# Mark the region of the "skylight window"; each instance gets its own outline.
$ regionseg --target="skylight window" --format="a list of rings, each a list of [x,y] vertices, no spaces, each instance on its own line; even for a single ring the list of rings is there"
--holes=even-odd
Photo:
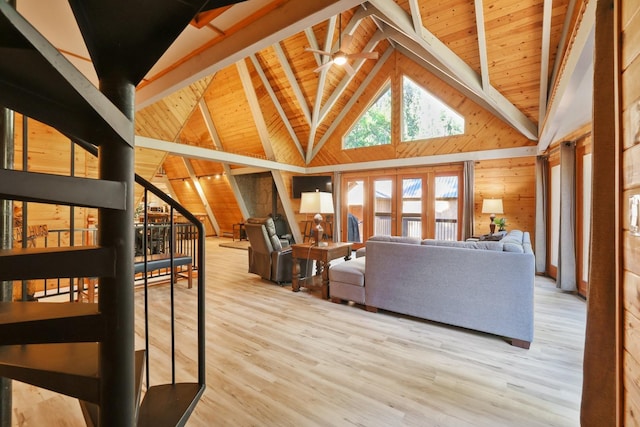
[[[464,118],[430,93],[405,76],[403,76],[402,130],[402,141],[413,141],[446,136],[459,135],[464,134]]]

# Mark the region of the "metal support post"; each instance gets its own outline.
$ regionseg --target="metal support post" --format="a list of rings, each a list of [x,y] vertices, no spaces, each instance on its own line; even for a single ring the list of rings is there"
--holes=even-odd
[[[100,426],[135,426],[134,355],[134,240],[134,148],[119,141],[110,141],[99,146],[99,166],[101,179],[126,182],[126,209],[122,211],[106,209],[101,209],[99,213],[99,245],[114,248],[116,255],[116,278],[101,278],[99,282],[99,308],[105,317],[105,337],[100,346]],[[135,86],[115,73],[110,77],[100,79],[100,89],[132,122],[134,115]],[[134,138],[132,125],[131,140]]]

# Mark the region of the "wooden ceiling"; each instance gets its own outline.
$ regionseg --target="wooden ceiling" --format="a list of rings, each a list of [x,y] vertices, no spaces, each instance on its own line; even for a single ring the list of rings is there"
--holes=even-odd
[[[584,0],[316,0],[250,0],[199,15],[144,78],[137,90],[136,145],[168,152],[162,165],[170,178],[176,180],[221,174],[276,169],[285,173],[324,172],[353,164],[492,150],[536,146],[548,117],[548,106],[562,78],[573,72],[566,64],[568,50],[574,43],[589,2]],[[400,94],[402,75],[410,77],[466,117],[465,135],[399,145],[399,123],[394,123],[393,145],[369,150],[342,150],[341,141],[344,133],[387,84]],[[65,0],[52,0],[45,5],[35,0],[18,0],[18,10],[97,86],[97,78]],[[379,60],[350,60],[353,76],[335,64],[321,72],[313,71],[327,60],[305,48],[336,52],[341,36],[352,35],[351,52],[377,52]]]
[[[318,148],[332,137],[334,121],[344,120],[343,111],[353,97],[362,95],[368,85],[377,84],[371,74],[386,67],[388,77],[399,63],[409,59],[531,140],[537,140],[546,98],[552,84],[551,78],[554,65],[569,44],[572,30],[584,6],[580,0],[397,0],[341,1],[249,0],[242,3],[202,13],[145,77],[138,89],[137,134],[155,139],[210,148],[216,147],[212,134],[218,134],[217,148],[231,153],[275,160],[292,165],[309,165],[318,154]],[[32,0],[18,1],[18,9],[95,83],[96,77],[90,70],[88,55],[72,22],[66,18],[68,6],[61,0],[51,1],[51,12]],[[332,51],[337,50],[339,17],[344,34],[352,34],[351,52],[376,51],[380,60],[357,60],[350,63],[357,72],[352,77],[336,64],[322,73],[313,72],[325,59],[304,49],[308,47]],[[271,141],[271,147],[265,147],[265,138]]]

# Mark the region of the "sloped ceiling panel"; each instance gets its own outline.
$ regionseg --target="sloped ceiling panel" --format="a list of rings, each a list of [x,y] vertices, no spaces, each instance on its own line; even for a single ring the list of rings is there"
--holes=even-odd
[[[223,149],[228,152],[261,158],[266,158],[266,154],[263,148],[236,66],[230,66],[216,74],[212,83],[204,98],[213,121],[222,142]]]
[[[423,26],[443,42],[464,61],[478,73],[480,73],[480,62],[475,8],[473,1],[462,0],[454,1],[442,0],[438,1],[427,1],[419,2],[419,8]],[[411,13],[409,6],[403,2],[399,2],[407,12]]]
[[[136,113],[135,129],[137,135],[149,137],[166,141],[176,141],[179,133],[185,126],[196,108],[199,100],[203,97],[204,93],[211,81],[213,77],[206,77],[155,103],[147,107]]]

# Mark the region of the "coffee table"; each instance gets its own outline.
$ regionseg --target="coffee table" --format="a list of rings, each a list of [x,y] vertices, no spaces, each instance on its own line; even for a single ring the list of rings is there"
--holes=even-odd
[[[291,244],[293,261],[292,288],[293,292],[298,292],[302,286],[309,289],[320,289],[323,299],[329,299],[329,276],[328,271],[332,260],[342,257],[346,260],[350,259],[352,242],[332,242],[324,246],[316,246],[310,243],[302,244]],[[316,271],[315,275],[304,277],[300,277],[300,260],[316,260]]]

